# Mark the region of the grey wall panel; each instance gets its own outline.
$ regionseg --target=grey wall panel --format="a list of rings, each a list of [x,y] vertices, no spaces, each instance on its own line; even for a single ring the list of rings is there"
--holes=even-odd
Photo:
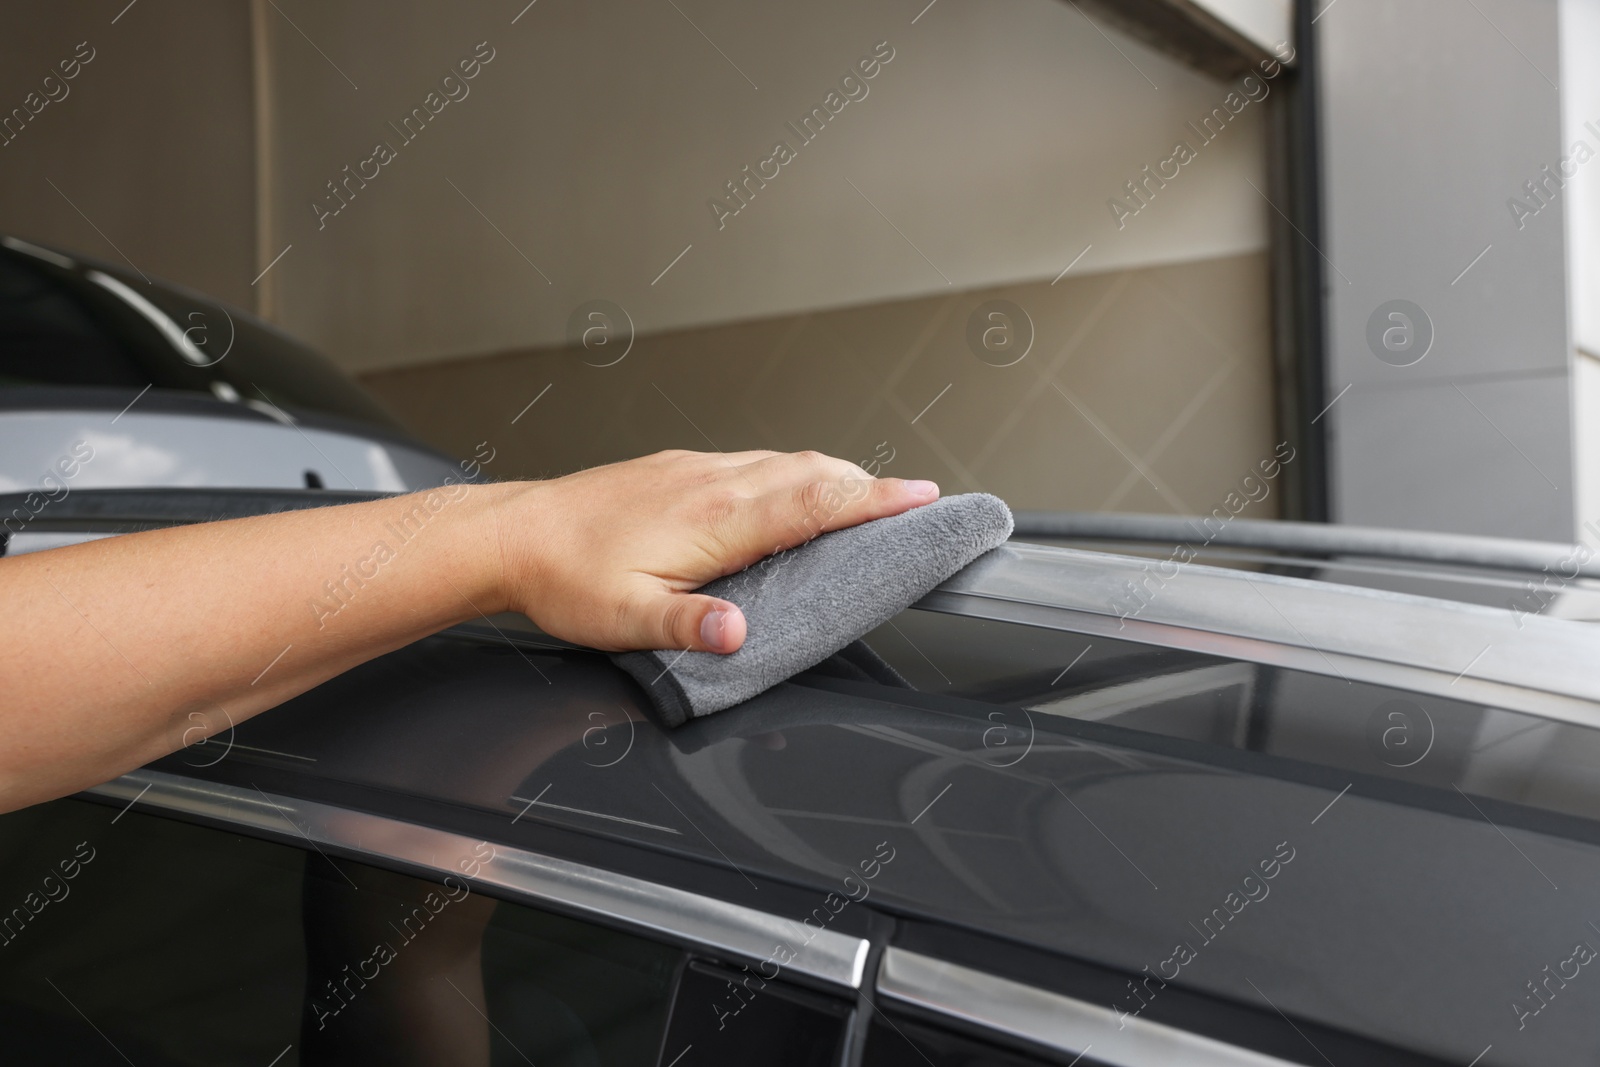
[[[1343,465],[1339,487],[1347,500],[1359,502],[1362,524],[1448,531],[1468,531],[1531,539],[1571,539],[1572,496],[1565,414],[1569,388],[1564,372],[1500,380],[1428,383],[1402,387],[1354,387],[1339,403],[1341,432],[1336,453]],[[1561,432],[1549,431],[1553,421]]]
[[[1331,505],[1336,521],[1569,540],[1575,526],[1561,190],[1550,181],[1544,204],[1529,198],[1523,187],[1561,160],[1557,6],[1554,0],[1317,0],[1324,126],[1325,210],[1329,334],[1327,397],[1352,389],[1328,411]],[[1514,196],[1538,210],[1518,220],[1506,204]],[[1499,433],[1455,391],[1458,385],[1499,425]],[[1517,448],[1534,457],[1544,474],[1535,474]]]

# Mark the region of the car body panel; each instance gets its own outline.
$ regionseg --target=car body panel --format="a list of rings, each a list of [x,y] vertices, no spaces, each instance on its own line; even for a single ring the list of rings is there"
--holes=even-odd
[[[1252,572],[1315,573],[1316,559],[1273,559],[1245,541],[1234,572],[1184,562],[1176,585],[1160,561],[1009,545],[868,637],[912,687],[845,682],[819,668],[711,718],[667,731],[652,716],[648,694],[601,655],[495,619],[435,636],[355,668],[264,715],[234,724],[96,792],[97,802],[148,806],[174,817],[437,873],[477,840],[525,850],[489,882],[623,922],[644,920],[604,909],[625,896],[655,916],[652,931],[750,962],[768,934],[821,930],[812,979],[850,990],[881,973],[903,1006],[928,1006],[940,980],[990,1037],[1033,1024],[981,1006],[983,993],[1020,1009],[1026,992],[984,981],[985,972],[1073,998],[1121,1036],[1170,1025],[1217,1039],[1226,1019],[1253,1018],[1242,1044],[1302,1062],[1353,1062],[1359,1046],[1458,1063],[1592,1063],[1600,1049],[1600,977],[1585,977],[1600,941],[1600,746],[1592,662],[1600,633],[1578,624]],[[369,398],[308,349],[198,294],[141,280],[121,269],[10,241],[0,259],[8,299],[52,301],[70,328],[15,337],[15,382],[0,390],[0,492],[22,493],[32,529],[10,530],[9,554],[117,531],[118,515],[59,503],[65,493],[146,486],[403,492],[461,479],[468,469],[401,435]],[[1327,567],[1348,582],[1450,584],[1438,576],[1386,575],[1359,553]],[[1521,579],[1504,570],[1461,583],[1460,598],[1499,606]],[[101,389],[78,388],[55,343],[105,370]],[[213,518],[227,511],[213,500],[201,515],[145,515],[125,528]],[[1155,569],[1154,600],[1132,611],[1126,584]],[[1577,572],[1551,607],[1582,615]],[[745,924],[731,941],[696,919]]]
[[[1591,820],[1413,781],[975,700],[805,677],[712,718],[670,732],[653,724],[637,686],[595,653],[443,635],[360,668],[275,711],[159,764],[190,775],[236,775],[253,764],[299,778],[342,782],[374,795],[393,792],[502,820],[509,836],[519,822],[552,827],[818,894],[838,893],[884,842],[896,853],[871,884],[872,907],[1085,961],[1155,984],[1111,991],[1104,1006],[1132,1014],[1160,1003],[1160,975],[1182,988],[1283,1013],[1466,1063],[1490,1044],[1519,1051],[1504,1062],[1583,1063],[1600,1047],[1600,983],[1574,983],[1530,1025],[1512,1009],[1547,962],[1558,967],[1586,937],[1593,893],[1600,889],[1600,839]]]
[[[306,488],[309,474],[327,488],[403,492],[439,485],[448,476],[462,477],[455,464],[423,448],[315,426],[288,425],[264,418],[134,411],[120,413],[100,410],[0,411],[0,491],[34,490],[62,457],[89,454],[68,482],[73,489],[161,486],[223,488]]]

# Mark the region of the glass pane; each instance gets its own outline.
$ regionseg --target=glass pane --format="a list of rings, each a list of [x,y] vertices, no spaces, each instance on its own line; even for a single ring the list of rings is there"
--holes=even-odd
[[[0,385],[77,385],[142,387],[150,382],[117,339],[106,331],[69,292],[17,256],[0,250]]]
[[[148,1065],[419,1063],[474,1065],[536,1063],[543,1067],[652,1067],[656,1062],[683,953],[679,949],[482,896],[453,878],[441,885],[342,859],[334,862],[297,848],[79,801],[60,801],[0,817],[0,987],[0,1026],[7,1065],[125,1063]]]
[[[63,801],[6,814],[0,826],[0,1032],[6,1036],[4,1062],[20,1065],[82,1063],[161,1065],[267,1063],[298,1039],[307,957],[299,919],[305,855],[294,849],[144,816],[80,802]],[[280,1063],[300,1062],[292,1053]]]
[[[1040,1067],[1054,1063],[1073,1063],[1081,1067],[1101,1067],[1101,1061],[1089,1057],[1049,1059],[1025,1055],[920,1023],[900,1016],[879,1014],[872,1025],[862,1062],[865,1067]]]
[[[116,289],[91,283],[81,274],[41,266],[25,256],[0,250],[0,387],[22,385],[144,387],[200,393],[218,399],[274,404],[288,411],[329,415],[396,430],[399,425],[373,398],[311,348],[240,311],[188,290],[113,269],[94,268],[115,277],[127,290],[165,316],[193,347],[185,358]]]
[[[182,328],[199,353],[205,366],[191,367],[173,355],[174,372],[184,374],[182,387],[227,395],[227,389],[218,389],[212,382],[227,383],[243,400],[260,402],[263,398],[291,413],[304,412],[332,415],[390,428],[398,427],[392,416],[328,360],[303,343],[239,310],[175,285],[146,285],[129,275],[122,279]]]
[[[997,706],[982,740],[997,760],[1023,756],[1037,730],[1046,732],[1053,717],[1100,723],[1232,749],[1263,753],[1431,787],[1454,796],[1453,788],[1563,814],[1600,819],[1600,780],[1591,770],[1600,760],[1600,731],[1485,705],[1321,674],[1278,668],[1104,637],[914,610],[868,636],[874,648],[921,691],[968,698]]]
[[[758,1063],[766,1067],[830,1067],[838,1061],[851,1005],[832,998],[762,980],[759,974],[748,971],[735,972],[697,961],[686,967],[675,1007],[673,1026],[663,1050],[663,1062],[679,1067],[742,1067]]]

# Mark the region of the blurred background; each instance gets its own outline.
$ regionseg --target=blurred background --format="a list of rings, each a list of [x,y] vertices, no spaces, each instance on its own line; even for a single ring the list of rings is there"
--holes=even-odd
[[[99,0],[69,5],[7,4],[0,44],[0,232],[180,283],[257,315],[325,353],[423,439],[459,457],[491,444],[496,477],[550,475],[660,449],[823,449],[884,473],[999,494],[1015,508],[1299,518],[1571,541],[1600,513],[1600,299],[1595,290],[1600,227],[1600,0],[827,0],[803,4],[709,0],[476,0],[447,4],[262,0]]]

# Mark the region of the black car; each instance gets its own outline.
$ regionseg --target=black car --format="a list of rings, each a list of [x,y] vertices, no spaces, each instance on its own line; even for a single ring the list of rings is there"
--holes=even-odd
[[[1595,574],[1570,548],[1328,529],[1234,527],[1201,543],[1176,525],[1117,529],[1084,517],[1021,516],[1020,533],[867,639],[910,684],[872,684],[819,667],[730,710],[671,731],[656,723],[645,691],[603,657],[501,616],[458,627],[361,666],[276,709],[82,795],[0,816],[0,1046],[5,1064],[518,1064],[626,1067],[733,1065],[1579,1064],[1600,1053],[1600,817],[1600,630],[1513,604],[1533,581],[1582,615]],[[11,533],[39,547],[140,528],[365,498],[382,487],[149,484],[72,488]],[[0,389],[0,411],[66,401],[59,382]],[[212,396],[291,437],[322,415],[276,402],[289,421]],[[372,442],[433,454],[375,423]],[[181,384],[158,399],[183,419]],[[364,433],[347,409],[339,433]]]

